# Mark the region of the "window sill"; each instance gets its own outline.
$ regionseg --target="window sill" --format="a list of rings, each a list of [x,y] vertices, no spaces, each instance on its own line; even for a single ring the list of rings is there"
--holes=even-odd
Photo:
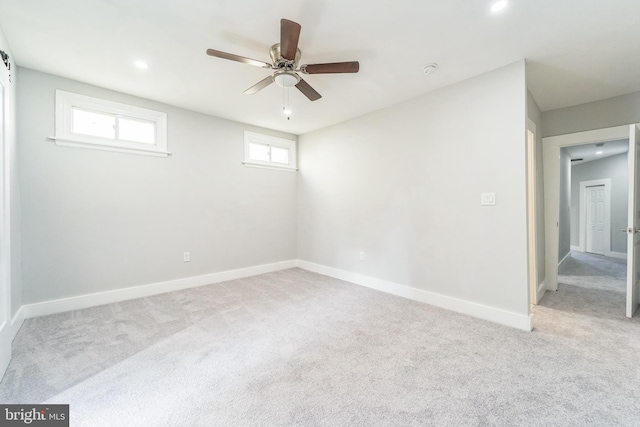
[[[97,150],[117,152],[141,155],[160,157],[167,157],[172,154],[166,151],[140,148],[135,148],[113,145],[101,144],[72,139],[73,138],[53,137],[48,137],[48,139],[54,141],[56,145],[60,146],[93,149]]]
[[[246,162],[241,162],[244,166],[248,167],[275,170],[290,172],[294,172],[298,171],[298,169],[294,167],[285,166],[279,167],[281,166],[274,166],[254,163]]]

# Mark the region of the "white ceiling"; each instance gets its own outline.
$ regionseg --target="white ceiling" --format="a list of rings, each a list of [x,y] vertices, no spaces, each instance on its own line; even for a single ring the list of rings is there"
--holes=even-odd
[[[602,143],[603,144],[600,148],[595,144],[588,144],[563,148],[569,155],[571,159],[583,159],[579,161],[571,161],[572,166],[595,160],[599,160],[608,157],[628,152],[629,146],[629,139],[624,139],[622,140],[610,141]]]
[[[179,0],[1,0],[0,21],[18,65],[222,117],[297,134],[328,126],[527,58],[529,87],[542,111],[640,91],[640,47],[640,0],[513,0],[499,15],[490,13],[491,0],[406,0],[393,2],[380,0]],[[282,115],[282,89],[274,84],[254,96],[242,95],[243,91],[268,75],[268,70],[207,56],[205,50],[211,48],[269,62],[268,48],[279,41],[279,19],[288,18],[302,24],[300,43],[303,64],[360,60],[360,73],[304,77],[324,98],[312,103],[296,90],[291,91],[292,119],[288,122]],[[440,70],[429,76],[422,74],[422,66],[437,61]],[[137,58],[147,61],[150,68],[143,72],[132,65]]]

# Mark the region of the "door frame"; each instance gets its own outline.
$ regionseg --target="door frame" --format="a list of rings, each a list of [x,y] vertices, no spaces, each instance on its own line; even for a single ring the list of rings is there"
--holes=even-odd
[[[0,379],[2,378],[11,357],[12,328],[11,319],[11,264],[10,241],[10,173],[11,156],[8,139],[9,135],[8,129],[11,117],[10,86],[11,82],[8,71],[4,65],[0,63],[0,101],[2,105],[0,112],[3,116],[0,120],[0,153],[2,157],[0,161],[0,280]]]
[[[543,161],[545,212],[545,286],[547,290],[557,291],[558,287],[557,279],[558,271],[559,234],[558,226],[559,222],[560,174],[560,149],[564,147],[619,140],[629,138],[629,125],[612,127],[543,138]]]
[[[536,198],[537,194],[537,167],[536,144],[537,139],[536,134],[536,125],[531,119],[527,118],[526,157],[527,155],[527,235],[528,267],[529,301],[530,305],[537,305],[544,294],[544,284],[538,284],[538,264],[537,249],[538,245],[536,216],[537,208]]]
[[[628,160],[628,192],[627,245],[627,282],[626,305],[626,316],[632,318],[640,302],[639,263],[638,259],[640,255],[638,246],[640,242],[638,233],[640,230],[640,201],[638,195],[638,182],[640,163],[640,151],[638,145],[640,142],[640,129],[638,124],[633,124],[629,126],[630,130]]]
[[[587,194],[587,187],[604,186],[605,193],[604,198],[604,241],[603,256],[612,257],[611,244],[611,179],[606,178],[597,180],[583,181],[580,182],[579,203],[579,250],[586,253],[586,234],[587,230],[586,213],[587,208],[586,204]]]

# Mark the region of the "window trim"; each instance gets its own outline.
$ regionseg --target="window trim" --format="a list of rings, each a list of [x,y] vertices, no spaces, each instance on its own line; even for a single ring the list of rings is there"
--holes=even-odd
[[[244,131],[244,159],[242,163],[246,166],[280,170],[297,171],[297,162],[296,141],[272,136],[249,131]],[[289,163],[285,164],[276,162],[253,160],[249,158],[249,148],[251,143],[261,144],[285,149],[289,150]]]
[[[79,94],[56,89],[55,96],[55,126],[56,136],[49,138],[54,140],[57,145],[62,146],[77,147],[164,157],[170,154],[167,150],[167,117],[166,113]],[[74,108],[92,112],[116,116],[116,123],[118,117],[126,118],[139,121],[151,122],[155,124],[155,144],[118,139],[113,139],[74,133],[72,131]]]

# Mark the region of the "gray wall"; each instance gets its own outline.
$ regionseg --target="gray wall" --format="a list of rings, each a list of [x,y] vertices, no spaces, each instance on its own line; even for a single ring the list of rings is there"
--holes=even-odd
[[[570,251],[571,239],[571,167],[570,156],[565,149],[560,149],[560,181],[559,204],[559,244],[558,261],[561,262]]]
[[[10,101],[9,118],[6,128],[6,152],[9,157],[9,168],[10,192],[9,196],[10,228],[9,237],[11,265],[11,316],[15,314],[22,304],[21,234],[21,206],[20,187],[17,164],[17,152],[18,148],[16,134],[16,86],[18,79],[15,61],[1,27],[0,29],[0,49],[9,54],[11,63],[11,82],[7,92]],[[2,62],[0,66],[5,67]]]
[[[598,129],[634,123],[640,123],[640,92],[630,94],[570,107],[542,112],[543,131],[541,134],[545,137]]]
[[[526,185],[525,156],[526,88],[523,61],[515,64],[353,120],[301,136],[299,148],[300,171],[298,183],[298,255],[300,259],[526,315],[528,311],[526,237]],[[496,192],[497,206],[480,206],[480,192]],[[365,251],[365,261],[358,261],[358,251]]]
[[[542,138],[542,114],[532,94],[527,90],[527,116],[536,125],[536,148],[535,152],[536,162],[536,236],[537,253],[536,255],[538,284],[543,282],[545,278],[545,244],[544,201],[544,186],[543,163]]]
[[[293,139],[291,135],[279,134],[238,123],[153,102],[27,69],[20,69],[18,112],[19,163],[22,188],[22,238],[24,277],[23,300],[24,304],[223,271],[296,258],[296,173],[244,167],[241,163],[243,152],[243,130],[251,130]],[[54,94],[55,88],[167,112],[170,157],[162,158],[57,146],[46,138],[54,134]],[[182,263],[183,251],[191,251],[191,263]]]
[[[610,250],[614,252],[627,253],[627,235],[617,230],[627,227],[628,189],[628,174],[627,153],[617,155],[573,166],[571,172],[571,245],[579,246],[580,182],[607,178],[611,178],[611,245]]]

